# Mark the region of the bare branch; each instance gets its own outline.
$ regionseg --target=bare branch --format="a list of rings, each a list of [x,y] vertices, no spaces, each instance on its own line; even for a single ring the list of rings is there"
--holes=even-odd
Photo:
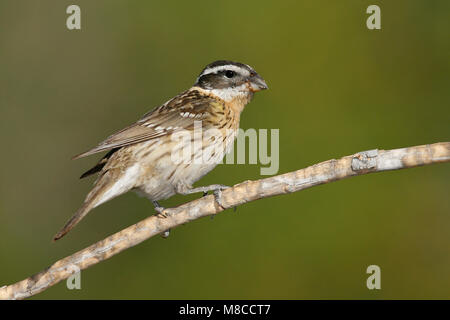
[[[225,208],[219,206],[212,195],[198,199],[171,209],[166,209],[167,218],[151,216],[82,250],[56,262],[44,270],[26,279],[11,285],[0,287],[0,299],[21,299],[29,297],[41,292],[67,278],[77,270],[82,270],[109,258],[152,237],[165,231],[199,218],[219,213],[226,208],[235,207],[248,202],[268,197],[295,192],[318,185],[350,177],[369,173],[408,168],[437,163],[450,161],[450,142],[445,142],[392,150],[373,150],[361,152],[337,160],[333,159],[296,171],[255,181],[246,181],[223,191],[221,195],[221,202]]]

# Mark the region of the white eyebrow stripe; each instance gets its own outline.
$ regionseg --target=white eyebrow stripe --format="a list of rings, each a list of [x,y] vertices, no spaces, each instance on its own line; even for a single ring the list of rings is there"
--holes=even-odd
[[[207,69],[204,71],[202,73],[199,77],[201,77],[201,76],[213,73],[218,73],[216,72],[227,70],[231,70],[236,72],[241,73],[243,72],[245,76],[249,76],[250,74],[250,72],[246,69],[245,68],[233,65],[225,65],[221,66],[217,66],[212,68]]]

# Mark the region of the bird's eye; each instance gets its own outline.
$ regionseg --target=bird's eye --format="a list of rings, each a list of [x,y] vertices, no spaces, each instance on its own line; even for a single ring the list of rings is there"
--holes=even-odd
[[[227,78],[231,78],[235,76],[236,73],[235,72],[231,70],[227,70],[225,74],[225,75]]]

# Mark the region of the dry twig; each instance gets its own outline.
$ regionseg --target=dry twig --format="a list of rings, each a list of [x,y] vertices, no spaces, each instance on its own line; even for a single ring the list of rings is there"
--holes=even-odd
[[[45,290],[68,277],[77,270],[83,270],[115,255],[122,251],[134,246],[149,238],[180,225],[199,218],[219,213],[226,208],[235,207],[248,202],[268,197],[295,192],[318,185],[350,177],[369,173],[408,168],[437,163],[450,161],[450,142],[445,142],[392,150],[371,150],[344,157],[338,160],[334,159],[292,172],[255,181],[246,181],[223,191],[221,195],[221,201],[225,208],[219,206],[212,195],[198,199],[171,209],[166,209],[168,217],[164,218],[151,216],[82,250],[56,262],[41,272],[17,283],[0,288],[0,299],[23,299],[34,295]]]

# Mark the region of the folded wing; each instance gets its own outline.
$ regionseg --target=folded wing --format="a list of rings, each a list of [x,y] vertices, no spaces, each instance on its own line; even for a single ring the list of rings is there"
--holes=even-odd
[[[210,114],[209,110],[213,104],[217,104],[217,100],[201,94],[195,90],[188,90],[169,101],[163,105],[158,107],[146,114],[139,121],[115,133],[93,148],[87,151],[73,157],[73,159],[77,159],[91,155],[100,152],[115,149],[164,136],[180,130],[192,128],[195,121],[204,121]]]

